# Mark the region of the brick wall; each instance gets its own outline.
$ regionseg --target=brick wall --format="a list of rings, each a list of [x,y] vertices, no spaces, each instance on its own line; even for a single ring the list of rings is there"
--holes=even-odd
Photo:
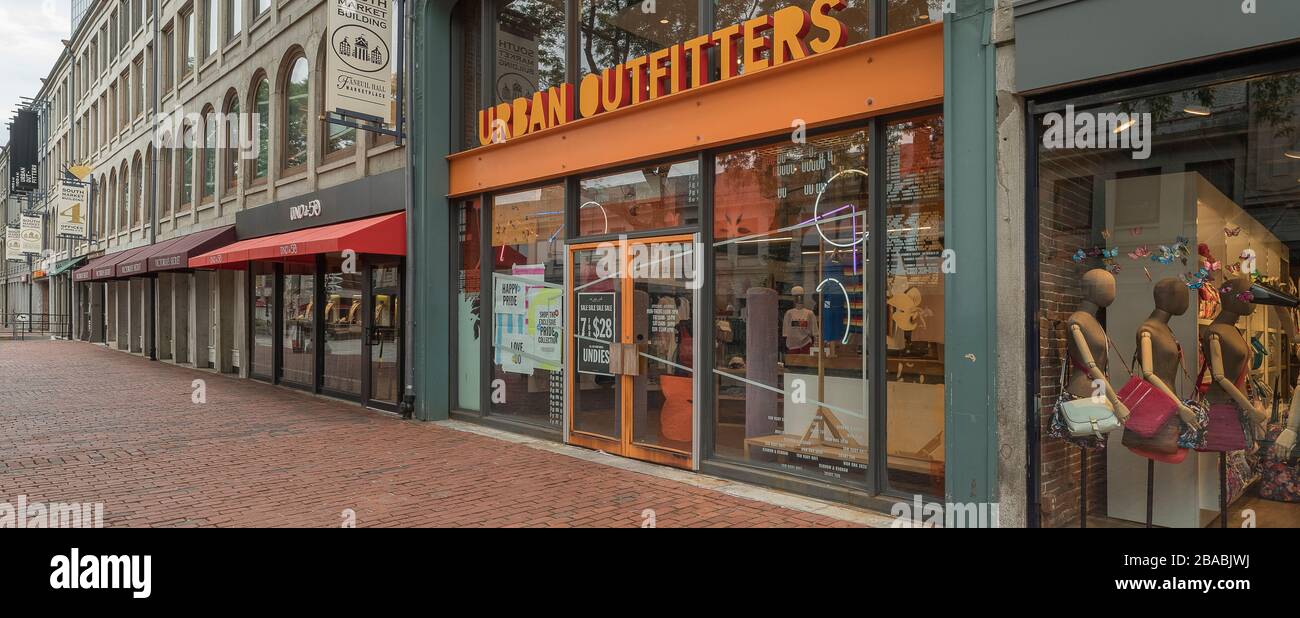
[[[1045,162],[1041,171],[1040,214],[1040,316],[1039,400],[1041,511],[1040,523],[1044,527],[1071,527],[1079,525],[1080,448],[1048,435],[1050,420],[1060,389],[1060,373],[1066,347],[1063,325],[1068,316],[1077,309],[1082,297],[1078,279],[1096,263],[1077,264],[1070,258],[1076,250],[1100,244],[1100,238],[1095,238],[1092,216],[1094,182],[1091,176],[1071,177],[1054,174],[1050,162]],[[1103,451],[1090,451],[1088,458],[1088,511],[1093,514],[1104,514],[1106,507],[1106,459]]]

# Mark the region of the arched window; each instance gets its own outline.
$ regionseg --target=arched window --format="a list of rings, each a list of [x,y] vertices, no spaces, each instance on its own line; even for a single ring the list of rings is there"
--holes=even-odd
[[[179,187],[181,191],[178,200],[178,213],[187,210],[193,205],[194,195],[194,184],[195,150],[198,144],[195,139],[195,129],[193,125],[188,123],[184,125],[182,143]]]
[[[322,161],[328,162],[344,158],[355,152],[357,133],[356,129],[322,120],[320,134],[325,138],[321,141],[322,151]],[[323,116],[325,111],[324,105],[325,80],[319,80],[321,84],[320,102]],[[329,50],[325,46],[325,42],[322,42],[322,53],[318,56],[323,59]],[[324,70],[323,64],[318,69]]]
[[[213,108],[209,106],[203,111],[203,129],[202,170],[201,201],[206,203],[212,200],[215,195],[217,162],[217,150],[218,128],[217,116]]]
[[[172,139],[170,134],[166,133],[160,139],[160,147],[158,152],[160,159],[159,172],[161,184],[158,194],[160,218],[170,217],[172,213],[173,195],[173,180],[174,176]]]
[[[222,174],[224,181],[225,192],[232,195],[236,192],[239,185],[239,115],[240,107],[237,95],[233,90],[227,97],[224,107],[224,115],[222,121],[225,125],[224,137],[225,141],[224,148],[223,170]]]
[[[134,157],[131,165],[132,177],[132,196],[131,207],[132,211],[131,222],[132,227],[141,225],[142,219],[143,173],[142,156],[138,151]]]
[[[105,215],[107,219],[106,223],[109,233],[118,233],[120,224],[117,220],[116,204],[117,202],[117,174],[115,169],[111,171],[107,187]]]
[[[269,80],[263,74],[256,82],[256,86],[253,91],[252,110],[256,116],[254,124],[256,125],[257,154],[255,159],[252,163],[251,184],[265,181],[268,173],[269,159],[269,152],[270,88]],[[250,132],[254,128],[250,124]]]
[[[282,90],[284,115],[281,166],[286,175],[302,171],[306,167],[308,155],[309,81],[309,70],[306,58],[300,53],[287,64]]]
[[[130,229],[130,207],[132,198],[130,169],[125,159],[121,164],[121,172],[119,178],[118,215],[118,225],[120,231],[125,231]]]

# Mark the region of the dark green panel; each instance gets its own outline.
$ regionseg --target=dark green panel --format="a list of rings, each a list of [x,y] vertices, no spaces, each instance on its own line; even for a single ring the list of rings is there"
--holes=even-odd
[[[991,502],[997,499],[995,383],[996,364],[995,213],[996,134],[994,88],[994,48],[990,41],[992,0],[957,0],[958,13],[945,16],[944,49],[945,113],[945,247],[955,251],[955,272],[947,274],[945,288],[947,397],[945,408],[946,498],[948,502]]]

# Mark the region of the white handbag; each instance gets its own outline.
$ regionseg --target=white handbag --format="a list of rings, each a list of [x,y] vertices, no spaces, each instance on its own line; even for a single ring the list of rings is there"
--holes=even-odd
[[[1071,437],[1079,438],[1093,436],[1099,438],[1122,427],[1111,403],[1107,397],[1086,397],[1067,401],[1061,401],[1058,411],[1062,423]],[[1067,351],[1067,359],[1062,363],[1060,391],[1064,395],[1066,386],[1066,367],[1069,363]]]

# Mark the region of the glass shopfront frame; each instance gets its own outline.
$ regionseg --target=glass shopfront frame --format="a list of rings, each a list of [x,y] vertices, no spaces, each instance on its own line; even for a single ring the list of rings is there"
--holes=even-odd
[[[355,255],[356,274],[330,272],[330,267],[343,260],[342,254],[317,254],[298,261],[251,261],[247,279],[248,348],[252,356],[249,377],[262,381],[360,403],[367,407],[393,412],[398,411],[404,387],[404,347],[409,344],[404,336],[401,309],[403,303],[405,259],[401,256],[362,254]],[[296,381],[285,376],[286,344],[301,352],[307,363],[298,369],[304,376]],[[302,284],[295,288],[306,291],[307,297],[296,296],[288,277],[303,277]],[[283,311],[286,297],[299,298],[292,317]],[[340,285],[340,277],[352,277],[351,288]]]
[[[1300,64],[1292,47],[1261,51],[1043,95],[1030,100],[1026,108],[1026,264],[1027,364],[1028,524],[1032,527],[1143,525],[1147,517],[1157,526],[1243,526],[1236,505],[1252,512],[1252,527],[1294,526],[1300,519],[1300,506],[1278,502],[1248,504],[1261,484],[1269,432],[1262,448],[1228,453],[1223,482],[1229,489],[1229,519],[1220,518],[1219,453],[1180,448],[1182,460],[1137,456],[1116,431],[1105,450],[1082,450],[1048,432],[1060,385],[1060,322],[1073,311],[1080,293],[1061,286],[1089,268],[1111,270],[1119,292],[1098,320],[1122,351],[1109,354],[1109,378],[1117,386],[1130,378],[1123,367],[1136,347],[1130,336],[1151,309],[1156,283],[1172,277],[1189,289],[1190,307],[1169,319],[1172,334],[1185,352],[1187,375],[1180,370],[1172,387],[1180,397],[1198,377],[1203,336],[1223,312],[1224,300],[1228,279],[1241,276],[1247,248],[1258,261],[1256,282],[1294,294],[1294,246],[1300,240],[1287,212],[1300,196]],[[1285,343],[1299,338],[1282,307],[1249,302],[1253,312],[1232,323],[1252,347],[1244,393],[1255,403],[1262,403],[1269,427],[1278,428],[1286,421],[1273,419],[1273,408],[1285,413],[1298,364]],[[1139,160],[1124,149],[1056,149],[1045,146],[1047,114],[1077,114],[1150,113],[1149,158]],[[1177,226],[1166,220],[1176,212],[1162,207],[1181,198],[1188,201]],[[1141,309],[1131,311],[1119,306],[1137,302]]]
[[[844,471],[828,460],[803,473],[779,462],[764,466],[716,452],[717,387],[712,376],[700,387],[696,405],[698,469],[731,478],[796,489],[802,493],[886,509],[898,499],[910,499],[917,493],[940,497],[944,489],[943,457],[944,407],[928,411],[939,423],[921,423],[936,433],[938,467],[922,470],[915,479],[903,478],[906,471],[891,463],[890,451],[900,449],[887,430],[902,431],[897,423],[913,423],[902,397],[893,402],[888,399],[895,383],[886,370],[902,372],[913,362],[884,347],[900,309],[880,292],[864,295],[864,312],[873,317],[862,325],[861,342],[871,350],[863,356],[862,400],[866,405],[862,439],[871,464],[862,467],[860,482],[843,482]],[[916,229],[915,166],[922,165],[929,187],[927,208],[937,230],[926,241],[911,237],[902,249],[897,241],[870,244],[861,258],[869,290],[885,290],[877,282],[896,280],[895,268],[914,268],[923,263],[938,273],[938,257],[943,245],[942,118],[940,109],[923,109],[809,131],[808,142],[843,131],[863,133],[867,202],[878,206],[870,209],[864,229],[890,230],[909,220]],[[452,281],[493,281],[492,260],[476,259],[494,252],[491,233],[493,217],[493,197],[562,184],[564,191],[563,230],[582,230],[582,181],[597,176],[631,173],[661,165],[693,161],[699,173],[697,224],[659,229],[640,229],[620,234],[563,237],[564,245],[643,240],[672,235],[698,234],[703,248],[715,247],[715,189],[717,157],[722,153],[791,143],[778,137],[625,166],[460,198],[450,214],[453,229],[460,230],[462,242],[453,246],[450,264]],[[468,361],[478,372],[456,366],[450,396],[453,416],[556,440],[568,434],[568,427],[530,424],[492,413],[493,383],[493,304],[488,284],[464,290],[451,315],[452,350],[477,350],[477,355],[456,354],[457,365]],[[698,316],[716,316],[716,275],[712,248],[699,263],[703,284],[699,296]],[[716,368],[720,362],[713,345],[695,345],[693,367]],[[922,152],[906,147],[919,134],[911,129],[922,122],[930,123],[924,133],[931,141]],[[695,342],[711,337],[714,319],[708,318]],[[942,382],[943,351],[939,342],[935,362]],[[478,345],[465,346],[461,339],[474,332]],[[478,399],[477,411],[461,405]],[[466,387],[475,387],[474,395],[461,394]],[[566,414],[573,394],[566,393]],[[572,307],[566,300],[566,321]],[[563,269],[570,268],[567,251]],[[944,332],[940,317],[936,331]],[[943,289],[941,274],[936,289]],[[474,234],[477,242],[465,243]]]

